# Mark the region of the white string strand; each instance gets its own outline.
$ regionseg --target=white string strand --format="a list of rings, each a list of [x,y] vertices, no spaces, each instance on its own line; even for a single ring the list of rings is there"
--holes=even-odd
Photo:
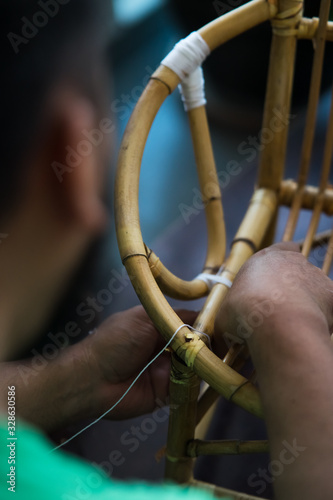
[[[189,325],[184,325],[193,331],[205,336],[208,340],[208,346],[210,350],[212,350],[211,339],[209,335],[204,332],[201,331]]]
[[[213,275],[206,273],[200,273],[195,279],[201,280],[202,281],[206,283],[210,290],[215,284],[222,284],[228,287],[230,289],[232,285],[232,281],[223,276],[217,275]]]
[[[211,347],[209,335],[194,328],[190,325],[186,324],[182,324],[175,332],[165,346],[140,372],[125,392],[116,403],[99,417],[62,443],[56,447],[51,450],[50,449],[50,453],[64,446],[81,434],[91,427],[97,423],[102,419],[116,407],[125,397],[136,383],[141,376],[158,357],[163,354],[165,350],[172,342],[180,330],[185,327],[189,328],[193,331],[206,336],[209,340],[210,347]]]

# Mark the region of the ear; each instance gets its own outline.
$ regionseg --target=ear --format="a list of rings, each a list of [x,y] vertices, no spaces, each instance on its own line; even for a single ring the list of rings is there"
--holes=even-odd
[[[49,147],[46,152],[48,179],[44,179],[49,191],[59,222],[68,225],[74,224],[93,234],[99,232],[105,225],[107,216],[102,200],[103,189],[105,184],[106,156],[105,151],[110,148],[109,138],[105,132],[105,128],[100,129],[96,111],[91,103],[86,99],[65,89],[59,91],[50,108],[49,119]]]

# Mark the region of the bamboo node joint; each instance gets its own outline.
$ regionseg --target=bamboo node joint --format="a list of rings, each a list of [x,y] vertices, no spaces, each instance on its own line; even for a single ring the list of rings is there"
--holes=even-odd
[[[282,12],[280,12],[273,18],[271,22],[274,34],[280,36],[286,36],[286,37],[298,35],[298,28],[302,19],[303,13],[303,1],[299,1],[297,5]]]
[[[154,80],[158,81],[164,85],[168,90],[169,95],[171,95],[172,94],[172,90],[170,86],[165,81],[160,78],[153,76],[151,76],[149,80]]]

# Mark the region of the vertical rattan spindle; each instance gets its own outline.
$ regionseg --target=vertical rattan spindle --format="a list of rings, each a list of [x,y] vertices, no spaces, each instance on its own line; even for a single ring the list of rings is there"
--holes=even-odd
[[[195,460],[187,455],[187,443],[194,438],[196,423],[196,409],[200,388],[200,378],[175,355],[172,356],[172,368],[170,382],[170,411],[166,461],[165,479],[181,483],[189,483],[193,478],[193,462]]]
[[[281,0],[278,4],[279,12],[272,21],[273,35],[271,48],[267,87],[265,102],[263,124],[261,131],[261,144],[262,148],[259,167],[258,186],[272,189],[277,191],[280,187],[283,175],[290,117],[290,110],[297,37],[297,27],[301,18],[303,1]],[[288,17],[284,18],[284,13],[289,13]],[[291,11],[294,15],[290,16]]]

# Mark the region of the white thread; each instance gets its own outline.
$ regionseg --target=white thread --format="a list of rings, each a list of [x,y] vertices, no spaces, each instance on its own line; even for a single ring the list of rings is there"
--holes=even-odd
[[[181,80],[182,80],[189,75],[199,66],[200,66],[210,53],[210,48],[198,32],[192,32],[189,36],[179,41],[168,55],[162,60],[161,64],[169,68],[177,74]]]
[[[185,78],[179,86],[179,89],[184,105],[185,112],[201,106],[205,105],[207,102],[205,96],[205,87],[204,89],[205,82],[202,68],[199,66],[189,75]]]
[[[204,332],[200,331],[201,330],[196,329],[189,325],[183,325],[185,326],[192,330],[193,331],[205,336],[206,337],[207,337],[209,344],[209,349],[212,350],[211,341],[211,339],[209,335]]]
[[[216,284],[222,284],[228,287],[229,288],[231,288],[233,282],[223,276],[216,275],[212,275],[207,273],[200,273],[195,279],[201,280],[201,281],[205,282],[210,289]]]
[[[131,384],[125,392],[113,406],[99,417],[95,420],[82,429],[62,443],[56,447],[51,450],[50,449],[50,453],[64,446],[88,429],[97,423],[115,408],[125,397],[136,383],[140,377],[148,368],[165,350],[172,342],[175,337],[182,328],[186,327],[208,337],[210,342],[210,337],[205,333],[198,330],[187,324],[182,324],[175,332],[162,350],[144,367]]]

